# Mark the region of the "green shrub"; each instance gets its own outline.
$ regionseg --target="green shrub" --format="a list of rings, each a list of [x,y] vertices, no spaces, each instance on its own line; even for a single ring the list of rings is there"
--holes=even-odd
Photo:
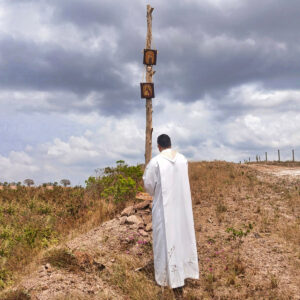
[[[136,193],[136,182],[130,177],[125,178],[121,175],[117,175],[115,180],[112,185],[104,189],[102,193],[101,194],[102,197],[107,198],[112,197],[114,201],[114,202],[118,203],[119,202],[128,200],[134,197]]]
[[[46,215],[51,213],[51,208],[47,205],[42,205],[38,208],[38,212],[42,215]]]
[[[38,235],[38,229],[31,226],[27,226],[24,230],[24,238],[27,243],[30,247],[33,247],[35,243],[35,241]]]
[[[142,179],[143,171],[141,165],[133,166],[129,166],[122,160],[116,161],[117,167],[108,167],[104,169],[99,169],[96,171],[102,174],[98,177],[90,177],[86,182],[87,189],[90,189],[95,191],[108,201],[112,201],[115,203],[124,202],[134,198],[137,191],[142,191]]]
[[[10,279],[11,275],[9,271],[8,271],[4,268],[0,268],[0,290],[5,288],[6,284],[6,282]]]
[[[246,230],[244,232],[242,229],[238,230],[232,227],[227,228],[226,231],[227,233],[231,233],[230,239],[236,239],[237,237],[241,239],[243,237],[247,236],[249,232],[253,229],[253,226],[250,222],[247,226],[245,225]]]

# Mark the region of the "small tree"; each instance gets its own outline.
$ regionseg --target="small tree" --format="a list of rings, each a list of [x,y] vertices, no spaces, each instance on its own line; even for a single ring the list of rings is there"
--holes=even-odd
[[[65,187],[71,184],[70,180],[66,179],[63,179],[59,182]]]
[[[24,180],[24,184],[25,184],[29,187],[32,185],[34,185],[34,181],[31,179],[26,179]]]

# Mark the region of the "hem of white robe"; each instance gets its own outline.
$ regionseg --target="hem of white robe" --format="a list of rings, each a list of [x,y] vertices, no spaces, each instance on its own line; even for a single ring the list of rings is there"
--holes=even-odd
[[[176,288],[183,287],[185,285],[184,282],[185,279],[199,279],[199,274],[195,274],[197,275],[189,275],[184,278],[184,280],[172,285],[170,285],[164,282],[158,282],[156,279],[156,281],[158,285],[166,287],[167,286],[173,289]]]

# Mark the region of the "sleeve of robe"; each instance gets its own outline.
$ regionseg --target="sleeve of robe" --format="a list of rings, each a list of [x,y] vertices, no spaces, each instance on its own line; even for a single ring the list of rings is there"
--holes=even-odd
[[[146,168],[143,176],[144,186],[147,192],[152,196],[154,195],[158,177],[157,176],[157,168],[154,160],[152,159],[148,164]]]

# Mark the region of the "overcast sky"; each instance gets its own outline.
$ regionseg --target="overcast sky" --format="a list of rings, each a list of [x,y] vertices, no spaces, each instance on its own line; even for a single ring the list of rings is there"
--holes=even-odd
[[[0,0],[0,181],[22,181],[26,178],[32,178],[37,183],[59,181],[63,178],[69,178],[73,185],[82,184],[95,169],[114,164],[117,160],[122,159],[131,164],[142,163],[144,158],[145,118],[145,101],[140,98],[139,84],[143,78],[142,50],[145,46],[146,28],[146,0]],[[153,148],[156,155],[156,137],[164,132],[171,136],[174,147],[191,160],[224,160],[238,162],[258,154],[262,157],[267,150],[270,159],[277,159],[277,148],[281,149],[283,159],[291,159],[291,150],[295,149],[296,158],[300,160],[300,17],[300,0],[153,0],[150,4],[155,8],[153,14],[153,47],[159,50],[154,80],[156,97],[153,101]]]

